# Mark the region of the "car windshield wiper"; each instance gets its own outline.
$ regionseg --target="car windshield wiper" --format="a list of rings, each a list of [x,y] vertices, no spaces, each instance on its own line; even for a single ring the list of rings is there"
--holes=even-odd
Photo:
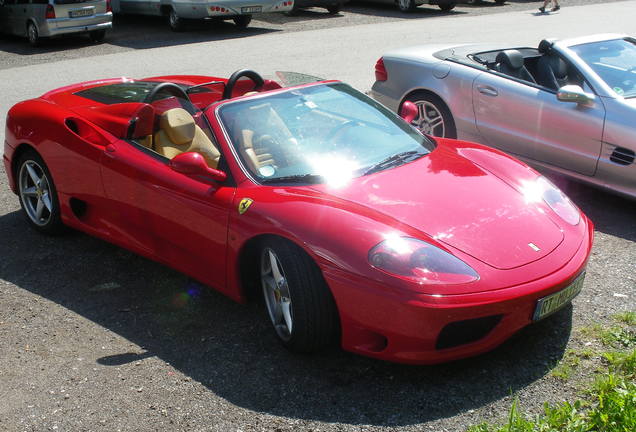
[[[417,150],[412,150],[395,154],[388,157],[377,163],[366,170],[363,175],[366,175],[381,171],[390,167],[398,166],[404,163],[409,162],[418,158],[426,154],[421,152]]]
[[[263,184],[280,183],[319,183],[324,181],[324,177],[316,174],[300,174],[298,175],[293,175],[271,178],[263,179],[259,181]]]

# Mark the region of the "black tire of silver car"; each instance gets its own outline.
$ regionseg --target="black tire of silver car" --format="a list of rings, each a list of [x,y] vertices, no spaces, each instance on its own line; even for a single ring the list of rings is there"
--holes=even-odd
[[[17,182],[19,201],[24,215],[31,226],[38,231],[48,234],[57,234],[64,231],[64,226],[62,222],[59,202],[55,185],[47,166],[39,154],[33,150],[27,150],[18,159],[15,173]]]
[[[416,7],[415,0],[397,0],[397,4],[400,11],[405,12],[410,12],[414,11]]]
[[[276,237],[262,242],[259,257],[259,272],[262,291],[267,313],[279,340],[288,350],[295,352],[317,352],[332,344],[337,338],[339,323],[336,305],[331,293],[318,267],[309,255],[291,242]]]
[[[168,15],[168,22],[170,27],[172,31],[176,32],[180,32],[184,31],[185,27],[185,20],[177,15],[176,11],[172,8],[171,8]]]
[[[90,39],[94,42],[96,43],[100,43],[104,41],[106,34],[106,30],[94,30],[96,31],[91,31],[89,34]]]
[[[419,91],[411,94],[405,99],[414,103],[418,109],[418,115],[411,124],[416,127],[425,134],[435,136],[447,138],[457,138],[456,126],[452,114],[443,100],[436,95],[432,93],[424,91]]]
[[[449,11],[455,8],[456,4],[457,3],[444,3],[446,4],[442,4],[438,5],[441,10],[447,12],[445,11]]]
[[[38,46],[40,42],[40,39],[37,27],[31,20],[27,24],[27,35],[29,43],[33,46]]]
[[[338,4],[332,5],[328,7],[327,8],[328,13],[331,15],[335,15],[339,13],[341,9],[341,5],[339,2]]]
[[[240,16],[236,16],[233,20],[236,26],[240,28],[247,28],[250,23],[252,19],[252,15],[238,15]]]

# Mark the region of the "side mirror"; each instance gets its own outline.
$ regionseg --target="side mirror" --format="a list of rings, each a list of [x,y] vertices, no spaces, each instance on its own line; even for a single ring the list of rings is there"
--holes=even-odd
[[[414,120],[418,117],[419,113],[417,106],[413,102],[409,101],[405,101],[402,105],[399,114],[407,123],[411,124],[413,120]]]
[[[209,167],[201,154],[194,152],[187,152],[179,154],[170,160],[169,165],[173,170],[189,177],[209,177],[218,182],[222,182],[226,180],[227,176],[225,172],[215,169]]]
[[[558,89],[557,96],[557,100],[564,102],[571,102],[579,104],[587,104],[595,100],[595,96],[592,94],[586,93],[580,86],[576,85],[567,85]]]

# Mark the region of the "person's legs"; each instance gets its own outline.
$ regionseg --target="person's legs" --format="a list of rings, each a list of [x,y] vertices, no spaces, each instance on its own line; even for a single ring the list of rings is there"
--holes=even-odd
[[[550,10],[554,11],[558,11],[560,8],[560,4],[559,6],[558,0],[553,0],[553,8]]]
[[[545,8],[547,7],[548,3],[552,2],[550,1],[552,0],[544,0],[544,2],[543,6],[539,8],[540,12],[545,12]]]

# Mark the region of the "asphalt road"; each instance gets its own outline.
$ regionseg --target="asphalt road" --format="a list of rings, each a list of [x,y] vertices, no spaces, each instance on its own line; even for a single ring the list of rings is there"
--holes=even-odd
[[[267,430],[361,431],[365,430],[460,431],[470,424],[504,418],[514,393],[523,407],[537,413],[544,401],[555,402],[574,396],[578,383],[562,383],[548,374],[567,349],[585,344],[575,330],[591,323],[608,323],[613,312],[636,309],[636,203],[561,179],[554,179],[596,223],[596,240],[583,291],[573,306],[524,331],[497,350],[477,358],[435,367],[410,367],[374,361],[335,350],[314,356],[291,355],[278,345],[259,304],[239,305],[188,280],[184,275],[78,232],[51,239],[29,230],[19,211],[16,197],[8,191],[4,172],[0,174],[0,431],[87,430],[107,431],[184,430],[237,431]],[[306,30],[302,27],[344,19],[339,17],[300,21],[297,29],[262,31],[238,39],[228,25],[223,38],[213,29],[175,36],[158,22],[144,24],[145,46],[107,45],[67,48],[71,41],[55,41],[40,54],[1,53],[0,88],[0,117],[11,104],[62,84],[105,76],[144,76],[171,73],[228,73],[243,66],[271,72],[277,67],[342,78],[365,91],[371,86],[373,62],[385,50],[418,42],[443,41],[496,41],[503,33],[512,43],[533,44],[547,33],[558,37],[598,31],[633,32],[636,1],[576,7],[564,0],[562,13],[543,17],[532,14],[537,2],[512,2],[506,6],[465,7],[446,17],[422,7],[421,19],[377,16],[393,10],[374,6],[367,14],[350,11],[376,21],[368,25],[348,25]],[[5,68],[5,58],[28,59]],[[93,53],[90,59],[72,57],[80,50]],[[164,37],[153,47],[149,31]],[[505,12],[476,16],[487,9]],[[51,60],[28,62],[47,54]],[[137,25],[129,22],[128,32],[136,32]],[[191,39],[171,43],[172,36]]]

